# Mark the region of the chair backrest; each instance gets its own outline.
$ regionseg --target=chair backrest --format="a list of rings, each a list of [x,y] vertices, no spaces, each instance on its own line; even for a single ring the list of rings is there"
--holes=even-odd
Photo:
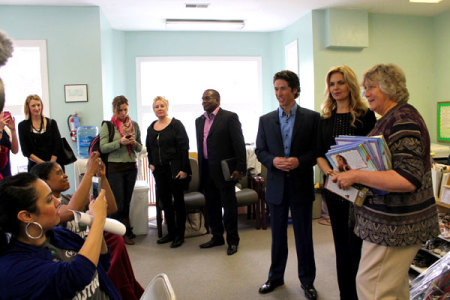
[[[199,172],[199,168],[197,160],[193,158],[189,158],[192,175],[187,192],[198,192],[200,184]]]
[[[141,296],[140,300],[175,300],[176,298],[175,294],[172,287],[168,277],[165,273],[160,273],[154,277],[146,287],[143,295]]]

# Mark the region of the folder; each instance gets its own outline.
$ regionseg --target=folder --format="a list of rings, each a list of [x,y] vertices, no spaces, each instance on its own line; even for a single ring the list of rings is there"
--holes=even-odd
[[[230,181],[232,180],[231,177],[232,172],[236,170],[237,160],[236,158],[228,158],[230,159],[225,159],[221,161],[221,165],[222,171],[225,181]]]

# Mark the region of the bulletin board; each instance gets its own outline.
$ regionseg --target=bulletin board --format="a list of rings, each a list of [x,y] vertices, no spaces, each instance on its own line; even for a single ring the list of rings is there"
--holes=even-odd
[[[438,102],[437,105],[437,138],[438,142],[445,142],[450,143],[450,101],[446,102]]]

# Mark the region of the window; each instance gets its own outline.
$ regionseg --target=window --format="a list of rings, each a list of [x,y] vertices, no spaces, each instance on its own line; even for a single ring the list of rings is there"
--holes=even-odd
[[[4,111],[10,111],[15,118],[16,130],[19,123],[25,118],[23,110],[24,101],[29,94],[38,94],[42,99],[44,103],[44,115],[49,116],[49,102],[47,69],[46,42],[43,40],[24,40],[22,41],[14,41],[14,50],[13,55],[8,61],[0,70],[0,75],[5,86],[5,104]],[[11,154],[11,168],[12,174],[27,170],[28,161],[20,152],[16,155]]]
[[[298,73],[298,47],[297,40],[295,40],[285,46],[285,65],[286,69],[296,73],[297,75]]]
[[[142,130],[142,139],[145,144],[146,129],[156,118],[152,110],[153,99],[158,95],[166,97],[169,101],[169,116],[179,119],[184,125],[189,136],[191,152],[197,152],[196,143],[195,119],[203,113],[202,102],[201,98],[204,91],[209,88],[215,89],[221,94],[221,107],[237,113],[242,126],[244,136],[246,143],[255,143],[259,117],[262,112],[262,90],[261,57],[143,57],[137,59],[137,70],[138,120]]]

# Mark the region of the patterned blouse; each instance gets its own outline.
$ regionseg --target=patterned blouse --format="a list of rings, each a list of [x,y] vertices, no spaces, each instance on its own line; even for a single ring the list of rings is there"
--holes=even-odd
[[[374,128],[368,135],[383,135],[391,151],[393,169],[417,187],[415,191],[406,193],[390,193],[382,195],[367,197],[362,207],[355,207],[356,217],[355,234],[364,240],[380,245],[391,247],[401,247],[423,243],[436,236],[440,233],[438,223],[436,206],[432,188],[430,150],[430,140],[428,131],[424,121],[418,111],[412,106],[408,104],[398,104],[378,120]]]

